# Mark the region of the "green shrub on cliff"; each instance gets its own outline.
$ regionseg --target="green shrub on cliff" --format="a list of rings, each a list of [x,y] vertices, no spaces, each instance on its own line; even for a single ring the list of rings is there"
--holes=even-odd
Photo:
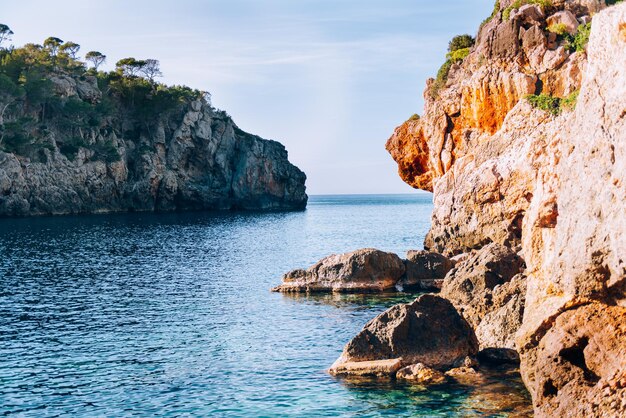
[[[458,50],[467,49],[471,48],[475,43],[475,39],[471,35],[467,34],[459,35],[452,38],[452,39],[449,43],[448,47],[448,51],[451,53]]]
[[[565,47],[571,52],[580,52],[585,51],[589,40],[591,29],[591,22],[579,26],[576,35],[574,36],[569,35],[566,40]]]
[[[432,98],[436,98],[441,88],[445,87],[448,78],[449,72],[453,64],[461,62],[468,56],[475,41],[473,37],[467,34],[454,36],[449,44],[445,62],[440,68],[434,81],[430,89],[429,93]]]
[[[467,48],[459,49],[448,53],[447,55],[447,59],[452,62],[455,63],[463,61],[469,54],[470,53],[470,49],[469,47]]]
[[[548,26],[547,29],[548,31],[556,34],[557,35],[564,35],[568,33],[568,28],[566,27],[568,26],[563,23],[555,23],[553,24]]]
[[[438,95],[440,90],[446,85],[448,77],[449,72],[453,63],[448,59],[439,69],[436,77],[431,86],[429,93],[432,98],[436,98]]]
[[[554,115],[560,115],[565,110],[572,110],[575,108],[579,92],[580,91],[575,91],[565,98],[560,98],[545,94],[535,95],[530,95],[526,96],[526,100],[535,108],[541,109]]]

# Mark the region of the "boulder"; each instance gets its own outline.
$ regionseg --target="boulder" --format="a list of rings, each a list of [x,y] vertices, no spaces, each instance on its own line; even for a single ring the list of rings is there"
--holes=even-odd
[[[510,17],[511,20],[518,20],[524,24],[537,24],[541,23],[545,19],[545,15],[541,7],[535,4],[525,4],[518,9],[511,12]]]
[[[471,253],[467,259],[457,264],[446,276],[440,295],[451,301],[456,308],[473,327],[477,327],[485,315],[493,309],[493,292],[496,286],[505,284],[524,269],[524,260],[508,247],[493,243]]]
[[[347,362],[379,360],[393,358],[402,358],[404,365],[422,363],[433,368],[442,368],[451,366],[461,359],[476,354],[478,346],[475,336],[470,326],[458,313],[450,302],[436,295],[429,294],[421,296],[411,303],[395,305],[366,324],[362,331],[347,344],[342,354],[330,369],[336,369]]]
[[[396,374],[396,379],[406,380],[417,384],[426,385],[441,384],[447,381],[446,375],[421,363],[410,365],[399,370]]]
[[[440,290],[447,273],[453,268],[455,263],[450,259],[438,253],[421,250],[422,251],[408,251],[405,263],[406,271],[404,276],[398,284],[404,289],[435,290]]]
[[[402,363],[401,359],[388,359],[384,360],[369,361],[355,362],[346,362],[328,371],[335,376],[361,376],[384,377],[391,377],[395,375],[398,370],[402,367]]]
[[[278,292],[294,293],[305,292],[378,292],[393,289],[405,272],[404,262],[395,254],[373,249],[361,249],[350,253],[332,255],[324,258],[306,270],[299,269],[289,272],[283,276],[283,284],[271,290]]]
[[[572,35],[576,34],[578,29],[579,23],[576,17],[573,13],[568,10],[564,10],[557,12],[547,18],[547,26],[564,24],[568,33]]]

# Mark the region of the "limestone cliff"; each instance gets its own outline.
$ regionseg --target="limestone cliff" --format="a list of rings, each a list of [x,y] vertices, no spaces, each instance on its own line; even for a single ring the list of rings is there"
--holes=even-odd
[[[626,408],[626,206],[626,4],[608,5],[598,0],[545,1],[499,1],[490,20],[483,25],[467,57],[451,65],[445,84],[433,93],[434,79],[428,82],[424,115],[401,125],[387,143],[387,148],[398,163],[401,177],[412,186],[434,192],[434,214],[425,247],[451,255],[480,248],[491,242],[514,248],[526,260],[526,302],[521,329],[516,336],[516,346],[522,360],[522,376],[532,396],[537,416],[624,416]],[[591,36],[585,49],[568,44],[591,20]]]
[[[216,110],[201,92],[179,87],[170,87],[115,73],[97,73],[86,70],[74,60],[62,68],[57,57],[55,61],[36,75],[41,88],[34,90],[33,83],[23,79],[33,72],[22,74],[12,96],[0,88],[0,101],[4,110],[0,123],[0,216],[7,216],[134,211],[158,211],[224,209],[303,209],[306,205],[305,174],[289,162],[285,147],[277,142],[263,139],[242,131],[225,112]],[[39,57],[45,52],[33,45],[34,53],[25,48],[11,52],[18,61],[20,51]],[[27,94],[18,94],[22,84]],[[4,76],[4,85],[12,85]]]

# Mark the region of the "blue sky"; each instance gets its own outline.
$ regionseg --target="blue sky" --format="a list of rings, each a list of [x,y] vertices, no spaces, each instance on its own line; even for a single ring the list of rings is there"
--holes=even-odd
[[[444,59],[448,40],[454,35],[464,33],[475,34],[478,24],[492,11],[492,0],[442,0],[438,1],[382,0],[184,0],[82,1],[74,0],[38,1],[19,0],[0,4],[0,22],[9,25],[15,33],[13,43],[41,42],[50,35],[82,44],[82,52],[97,49],[108,56],[107,66],[111,69],[117,60],[128,56],[160,59],[165,83],[182,84],[212,92],[214,105],[227,111],[243,130],[284,143],[292,161],[307,173],[309,194],[342,193],[404,193],[413,191],[398,178],[395,165],[383,147],[395,127],[414,113],[421,113],[423,105],[422,92],[427,78],[435,74]]]

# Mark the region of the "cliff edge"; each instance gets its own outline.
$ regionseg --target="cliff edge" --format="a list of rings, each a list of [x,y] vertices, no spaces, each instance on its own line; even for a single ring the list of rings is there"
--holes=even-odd
[[[413,118],[397,128],[386,147],[398,163],[400,175],[409,185],[434,192],[434,214],[424,247],[450,256],[480,249],[492,243],[512,248],[525,260],[525,305],[521,327],[513,337],[521,360],[521,374],[532,396],[536,416],[624,416],[626,410],[626,154],[626,4],[596,0],[498,1],[490,18],[482,25],[474,44],[460,54],[452,50],[437,79],[429,80],[425,94],[426,103],[423,116]]]

